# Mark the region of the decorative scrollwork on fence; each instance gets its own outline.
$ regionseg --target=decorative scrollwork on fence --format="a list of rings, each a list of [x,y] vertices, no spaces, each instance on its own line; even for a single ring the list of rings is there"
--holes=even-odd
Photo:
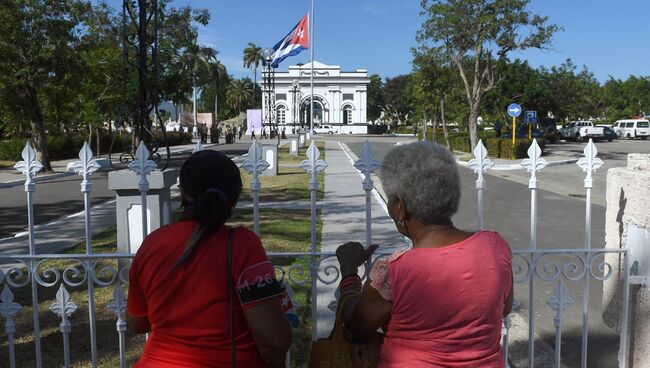
[[[607,250],[586,252],[578,250],[572,250],[565,252],[538,252],[532,253],[533,260],[531,260],[531,253],[524,251],[514,252],[512,259],[512,266],[515,283],[523,283],[531,277],[531,274],[538,279],[544,281],[556,281],[560,280],[577,281],[584,280],[586,276],[596,280],[603,281],[609,279],[613,273],[613,267],[610,263],[606,261],[605,256],[608,252]]]
[[[23,260],[13,260],[12,262],[17,263],[10,266],[4,270],[0,270],[0,282],[4,283],[8,285],[12,288],[19,288],[25,286],[29,283],[30,279],[31,272],[29,270],[28,262]]]

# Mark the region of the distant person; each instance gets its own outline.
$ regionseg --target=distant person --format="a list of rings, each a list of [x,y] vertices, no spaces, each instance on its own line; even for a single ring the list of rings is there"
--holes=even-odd
[[[251,139],[254,140],[256,139],[255,131],[253,128],[251,134]]]
[[[349,298],[341,307],[345,326],[354,335],[363,338],[383,327],[385,334],[381,348],[378,367],[461,367],[502,368],[504,361],[500,344],[503,318],[511,312],[513,297],[513,282],[510,247],[498,233],[489,231],[467,232],[455,227],[451,219],[458,209],[461,191],[460,178],[456,160],[448,150],[439,144],[423,141],[394,147],[385,157],[381,165],[380,176],[388,202],[388,212],[400,234],[413,240],[413,247],[376,261],[363,287],[356,269],[367,261],[377,247],[372,245],[365,249],[360,243],[350,242],[339,246],[336,252],[342,276],[338,291]]]
[[[267,133],[265,128],[263,128],[262,131],[262,137],[263,139],[267,139]]]
[[[497,120],[494,126],[495,131],[497,139],[501,137],[502,123],[501,124],[500,120]]]
[[[240,141],[244,132],[243,128],[241,127],[238,128],[239,132],[238,134],[238,138]]]
[[[237,133],[237,126],[233,126],[231,129],[232,138],[230,139],[232,139],[232,143],[236,143],[235,140]]]
[[[258,236],[247,228],[226,226],[242,190],[242,182],[239,169],[231,159],[218,151],[204,150],[192,154],[181,167],[179,180],[183,210],[180,221],[157,229],[146,237],[134,258],[129,273],[129,287],[127,303],[127,323],[135,333],[149,333],[141,359],[135,364],[136,368],[207,367],[231,367],[234,354],[237,367],[282,367],[291,342],[291,330],[283,309],[289,309],[284,288],[275,277],[275,271]]]
[[[281,139],[287,139],[286,133],[286,129],[287,128],[283,127],[281,137]]]

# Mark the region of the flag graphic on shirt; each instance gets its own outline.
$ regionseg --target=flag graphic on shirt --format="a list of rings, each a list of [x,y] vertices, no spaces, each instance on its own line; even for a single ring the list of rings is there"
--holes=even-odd
[[[274,52],[273,59],[271,66],[275,68],[279,67],[279,63],[288,57],[296,55],[302,51],[302,50],[309,49],[309,16],[307,13],[296,26],[279,42],[273,47]]]

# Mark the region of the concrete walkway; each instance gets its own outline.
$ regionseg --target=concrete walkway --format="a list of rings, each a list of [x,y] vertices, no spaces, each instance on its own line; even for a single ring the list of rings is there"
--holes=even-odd
[[[323,226],[322,230],[321,251],[333,253],[339,245],[347,242],[354,241],[365,243],[366,220],[365,203],[365,192],[362,186],[363,177],[352,165],[356,157],[344,150],[344,145],[335,142],[327,141],[325,149],[325,157],[328,167],[325,172],[325,194],[322,207],[322,216]],[[325,271],[328,266],[334,266],[339,267],[335,257],[329,257],[321,263],[319,269],[319,280],[317,284],[317,338],[327,337],[333,328],[334,315],[336,307],[335,298],[335,291],[341,278],[330,284],[336,274],[327,275]],[[372,243],[380,244],[379,253],[390,253],[408,246],[403,236],[398,233],[393,222],[387,214],[383,201],[378,201],[379,196],[373,192],[372,199]]]

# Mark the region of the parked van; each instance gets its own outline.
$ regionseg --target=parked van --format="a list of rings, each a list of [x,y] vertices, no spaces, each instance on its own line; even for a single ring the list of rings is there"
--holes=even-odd
[[[618,137],[632,139],[640,138],[644,140],[650,135],[650,122],[645,119],[627,119],[625,120],[619,120],[615,122],[612,126],[612,128]]]

